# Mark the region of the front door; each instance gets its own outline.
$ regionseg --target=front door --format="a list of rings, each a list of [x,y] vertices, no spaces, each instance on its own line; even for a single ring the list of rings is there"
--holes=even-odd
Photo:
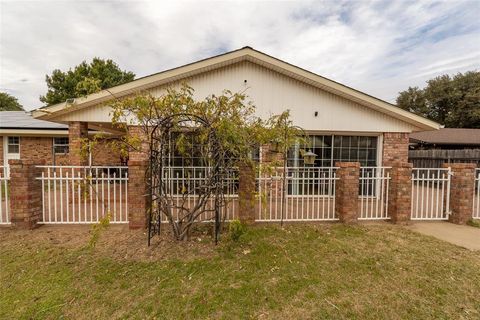
[[[4,165],[6,170],[6,176],[9,176],[9,166],[8,161],[11,159],[20,159],[20,137],[16,136],[4,136],[3,139],[3,147],[4,153],[3,157],[4,161]]]

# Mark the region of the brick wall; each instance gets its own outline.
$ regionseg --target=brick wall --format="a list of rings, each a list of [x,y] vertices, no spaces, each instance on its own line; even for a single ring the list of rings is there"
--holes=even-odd
[[[408,163],[408,154],[409,134],[400,132],[387,132],[383,134],[383,166],[391,166],[395,163]]]
[[[40,175],[40,169],[35,166],[39,164],[44,164],[44,161],[22,160],[10,160],[10,182],[11,186],[10,191],[11,222],[14,227],[29,229],[35,228],[41,217],[42,207],[42,202],[41,191],[42,193],[41,181],[34,179]]]
[[[341,222],[346,223],[353,223],[357,222],[359,213],[358,203],[359,185],[360,162],[338,162],[334,165],[338,167],[336,175],[337,174],[338,179],[335,186],[335,202],[336,200],[335,209],[337,214]]]
[[[86,165],[88,160],[89,159],[83,159],[81,156],[82,139],[88,137],[88,123],[84,122],[70,122],[69,127],[69,147],[70,159],[71,165]]]
[[[452,213],[449,217],[450,222],[458,224],[465,224],[472,218],[473,206],[473,197],[475,185],[475,171],[476,165],[471,163],[447,163],[442,166],[445,167],[450,167],[452,171],[451,186],[450,209]]]
[[[94,147],[92,151],[92,164],[101,166],[116,165],[122,165],[122,158],[120,152],[111,146],[108,141],[99,141]]]

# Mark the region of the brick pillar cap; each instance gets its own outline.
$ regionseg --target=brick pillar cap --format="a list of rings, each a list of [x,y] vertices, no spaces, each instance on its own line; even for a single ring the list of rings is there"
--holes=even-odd
[[[476,168],[476,164],[472,163],[443,163],[442,166],[443,168],[447,168],[449,167],[453,169],[474,169]]]
[[[128,162],[128,166],[148,166],[149,164],[149,160],[129,160]]]
[[[349,167],[360,167],[360,163],[358,162],[336,162],[335,165],[336,167],[340,167],[344,168]]]
[[[389,165],[393,168],[395,167],[398,168],[413,168],[413,164],[408,162],[402,162],[398,161],[400,162],[394,162],[390,164],[392,165]]]

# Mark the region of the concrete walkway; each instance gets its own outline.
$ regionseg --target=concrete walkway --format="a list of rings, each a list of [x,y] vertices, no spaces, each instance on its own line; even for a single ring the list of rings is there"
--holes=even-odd
[[[458,225],[443,221],[436,221],[434,222],[413,222],[407,227],[414,231],[427,235],[433,236],[437,238],[471,250],[480,250],[480,228],[463,225]]]

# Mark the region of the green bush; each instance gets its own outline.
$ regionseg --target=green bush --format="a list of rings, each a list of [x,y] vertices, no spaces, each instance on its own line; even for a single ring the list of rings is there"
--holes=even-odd
[[[234,220],[232,220],[229,225],[229,236],[231,240],[237,242],[240,238],[246,231],[246,225],[241,222],[240,220],[236,219]]]

